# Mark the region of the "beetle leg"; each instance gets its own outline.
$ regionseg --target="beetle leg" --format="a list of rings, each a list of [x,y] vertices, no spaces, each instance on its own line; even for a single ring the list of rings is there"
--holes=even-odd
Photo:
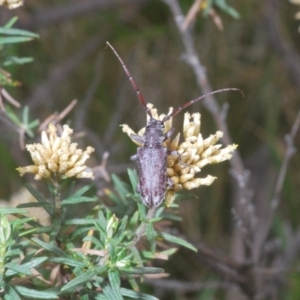
[[[139,195],[140,193],[140,184],[138,183],[136,187],[136,191]]]
[[[135,161],[139,160],[138,159],[138,156],[136,155],[132,155],[130,158],[130,160]]]
[[[174,184],[172,180],[170,180],[172,179],[168,177],[167,180],[167,188],[169,188],[173,186]]]
[[[186,167],[189,167],[190,165],[191,164],[187,164],[182,161],[182,159],[181,155],[178,151],[174,150],[168,150],[168,155],[177,156],[179,157],[179,163],[182,165]]]
[[[144,141],[143,137],[138,135],[130,134],[130,138],[135,141],[138,145],[142,146],[144,145]]]
[[[176,156],[180,156],[180,153],[176,150],[168,150],[167,153],[169,155]]]
[[[172,128],[164,134],[164,140],[162,141],[165,141],[171,137],[174,132],[174,130],[176,129]]]

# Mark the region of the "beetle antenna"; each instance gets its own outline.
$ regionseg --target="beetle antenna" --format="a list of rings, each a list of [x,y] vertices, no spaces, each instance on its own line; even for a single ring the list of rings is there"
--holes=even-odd
[[[244,98],[244,94],[243,91],[237,88],[223,88],[225,89],[216,90],[203,95],[199,97],[194,99],[187,102],[181,106],[174,110],[163,119],[163,123],[164,122],[168,120],[172,117],[176,115],[184,109],[198,101],[202,100],[207,97],[214,94],[223,92],[228,91],[239,91],[242,95]]]
[[[126,74],[130,81],[132,86],[135,91],[140,102],[143,106],[146,112],[150,117],[152,120],[153,118],[153,117],[149,108],[148,108],[145,100],[142,93],[139,88],[131,74],[123,61],[117,52],[111,44],[107,41],[106,43],[111,49],[114,53],[120,62]]]

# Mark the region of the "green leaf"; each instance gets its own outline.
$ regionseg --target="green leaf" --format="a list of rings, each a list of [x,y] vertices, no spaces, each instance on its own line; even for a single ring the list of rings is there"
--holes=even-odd
[[[156,247],[156,243],[155,241],[156,237],[156,233],[153,227],[153,224],[151,223],[147,223],[146,226],[146,235],[149,242],[150,246],[152,252],[155,252]]]
[[[28,124],[29,120],[29,107],[26,105],[25,104],[22,114],[23,123],[26,125]]]
[[[112,242],[113,242],[114,245],[118,245],[129,235],[127,234],[131,234],[131,232],[129,231],[121,231],[119,230],[117,231],[121,233],[116,235],[115,235]]]
[[[120,292],[116,293],[115,294],[115,289],[111,289],[113,288],[102,278],[97,278],[100,283],[101,289],[102,287],[103,292],[108,299],[121,300],[123,300],[123,297],[122,297]]]
[[[73,218],[75,219],[70,219],[64,222],[65,225],[91,225],[93,226],[95,222],[95,219],[81,219]]]
[[[159,256],[166,256],[168,257],[174,254],[178,249],[176,248],[172,248],[168,249],[164,251],[154,253],[149,251],[143,251],[143,255],[145,258],[152,259],[159,259]]]
[[[85,265],[85,263],[74,259],[63,257],[51,257],[47,259],[49,260],[47,261],[52,262],[54,263],[67,265],[73,267],[78,267],[83,268]]]
[[[163,219],[166,220],[170,220],[174,222],[181,222],[182,220],[183,219],[179,216],[177,216],[172,213],[164,213],[163,215]]]
[[[78,203],[95,202],[99,201],[97,197],[87,197],[83,196],[81,197],[77,197],[71,196],[70,198],[64,199],[65,200],[61,201],[61,205],[70,205]]]
[[[29,202],[31,203],[26,203],[20,204],[19,203],[18,208],[36,207],[41,207],[45,208],[46,207],[51,208],[49,207],[53,208],[53,205],[50,203],[44,202],[46,203],[38,202]]]
[[[128,169],[127,171],[128,173],[132,188],[134,192],[135,194],[136,192],[136,187],[138,183],[138,177],[137,172],[136,170]]]
[[[133,253],[134,258],[134,262],[136,263],[138,267],[143,267],[143,262],[142,258],[140,254],[140,252],[136,247],[132,247],[130,248],[132,255]]]
[[[69,237],[69,240],[77,240],[76,236],[77,237],[82,238],[83,234],[84,235],[86,236],[89,231],[90,230],[94,227],[88,226],[86,227],[80,227],[76,229],[76,230],[72,232],[72,237]],[[64,225],[66,224],[65,222]]]
[[[122,269],[122,272],[129,274],[153,274],[164,273],[164,269],[160,268],[150,267],[137,267],[133,268],[127,269]]]
[[[213,4],[213,0],[207,0],[206,3],[206,4],[205,8],[203,12],[204,16],[208,16],[210,10]]]
[[[226,0],[216,0],[216,6],[217,6],[232,17],[238,19],[240,17],[239,13],[226,2]]]
[[[26,37],[0,37],[0,45],[16,43],[26,42],[29,41],[30,41],[34,38]]]
[[[62,219],[63,218],[55,218],[53,219],[52,230],[50,234],[50,240],[51,242],[55,240],[58,234],[61,227]]]
[[[38,119],[31,121],[27,126],[27,131],[29,129],[33,129],[37,127],[40,123]]]
[[[139,291],[140,288],[138,283],[136,279],[133,277],[129,275],[127,276],[128,280],[128,281],[133,291]]]
[[[26,183],[25,186],[27,189],[35,198],[36,199],[40,202],[45,203],[47,203],[43,195],[41,194],[35,189],[30,184]]]
[[[13,122],[14,123],[19,126],[20,124],[21,126],[21,123],[18,116],[15,113],[10,107],[11,106],[6,106],[6,112],[8,116]]]
[[[31,275],[30,269],[34,268],[38,266],[47,260],[47,257],[39,257],[29,262],[19,265],[15,263],[7,263],[6,266],[6,268],[10,269],[6,272],[7,277],[8,276],[14,275],[18,273],[24,274]]]
[[[89,281],[98,274],[96,270],[91,270],[93,271],[88,271],[78,276],[67,283],[66,285],[62,287],[61,291],[66,291],[71,289],[80,285],[82,285]]]
[[[36,238],[32,238],[31,240],[42,247],[46,250],[55,254],[60,257],[65,257],[66,255],[66,253],[59,248],[54,245],[50,243],[46,243]]]
[[[120,223],[118,230],[118,231],[123,232],[126,228],[126,227],[128,220],[128,216],[124,216]]]
[[[154,217],[150,219],[149,222],[150,223],[154,223],[158,222],[162,220],[162,217]]]
[[[146,208],[144,204],[142,203],[138,203],[138,209],[140,214],[140,218],[141,220],[145,220],[146,218]]]
[[[4,61],[3,66],[8,66],[16,64],[21,65],[32,62],[33,60],[33,58],[29,57],[17,57],[14,56],[6,58],[5,63]]]
[[[167,233],[162,232],[158,234],[165,239],[165,240],[170,242],[173,243],[180,245],[189,249],[196,252],[198,251],[196,247],[195,247],[191,244],[182,239],[175,236],[171,235]]]
[[[120,290],[123,296],[133,299],[146,300],[159,300],[159,299],[153,296],[147,294],[141,293],[131,290],[124,288],[120,288]]]
[[[8,270],[7,270],[5,274],[6,276],[10,276],[18,274],[24,275],[31,275],[30,269],[27,268],[21,265],[20,265],[13,263],[8,263],[5,265]]]
[[[106,298],[108,297],[103,294],[99,294],[93,299],[98,300],[111,300],[108,298]]]
[[[140,203],[141,202],[141,198],[139,194],[128,193],[126,196],[127,198],[136,202],[136,203]]]
[[[102,211],[99,211],[98,216],[97,224],[98,222],[100,226],[103,230],[106,230],[107,222],[107,221]]]
[[[28,213],[28,211],[20,208],[0,208],[0,215],[13,214],[24,214]]]
[[[11,35],[15,35],[28,37],[33,38],[39,38],[39,35],[32,32],[20,29],[13,28],[1,27],[0,28],[0,34]]]
[[[87,241],[91,241],[95,246],[94,248],[98,249],[102,249],[106,246],[96,237],[92,236],[86,236],[83,240],[83,242]]]
[[[65,181],[63,182],[67,184],[66,190],[67,188],[66,194],[68,199],[70,197],[74,190],[75,185],[75,181],[72,177],[72,179],[68,181]],[[87,188],[87,186],[82,187],[85,188]],[[80,194],[79,196],[81,196]]]
[[[19,249],[15,249],[13,250],[9,250],[6,254],[5,256],[8,258],[9,257],[14,257],[16,258],[23,254],[21,250]]]
[[[162,206],[158,208],[155,214],[156,219],[157,218],[160,217],[163,212],[165,208],[166,207]]]
[[[110,260],[114,262],[118,261],[117,260],[117,256],[115,251],[115,247],[111,244],[108,243],[106,246],[107,246],[107,249],[109,253]]]
[[[28,224],[34,227],[32,228],[31,229],[37,228],[36,227],[40,228],[41,226],[42,225],[32,219],[34,219],[34,217],[32,217],[28,218],[23,215],[15,215],[20,219],[14,219],[12,222],[12,224],[14,228],[18,228],[23,227],[24,224]]]
[[[10,28],[17,22],[18,18],[19,17],[14,17],[12,18],[6,23],[4,27],[6,28]]]
[[[135,212],[131,218],[129,222],[130,226],[134,226],[138,223],[139,217],[139,211],[135,211]]]
[[[16,215],[21,218],[19,219],[14,219],[12,223],[14,227],[20,227],[25,224],[30,222],[35,217],[26,217],[22,215],[18,215],[20,214]],[[34,224],[38,226],[39,226],[41,225],[35,222]]]
[[[93,279],[97,274],[105,272],[108,268],[107,266],[103,266],[96,268],[83,273],[70,281],[64,286],[62,287],[61,291],[66,291],[78,286]]]
[[[28,229],[20,233],[20,237],[24,237],[30,235],[36,234],[51,233],[53,228],[52,226],[46,226],[48,227],[44,227],[32,228]],[[29,221],[28,224],[30,223]]]
[[[116,299],[123,299],[123,298],[120,291],[120,276],[118,271],[116,270],[110,270],[108,273],[108,275],[111,287],[114,293],[117,297]]]
[[[10,285],[6,288],[5,289],[5,294],[6,292],[4,299],[5,300],[21,300],[21,299],[17,293],[14,289],[12,285]]]
[[[111,177],[114,184],[115,188],[118,192],[118,194],[123,204],[128,204],[126,196],[128,193],[129,192],[126,184],[119,179],[115,174],[111,174],[113,175]]]
[[[20,286],[15,286],[15,288],[19,294],[20,294],[31,299],[59,299],[59,296],[58,298],[57,293],[55,293],[52,291],[39,291],[32,289],[27,288]]]
[[[92,184],[88,184],[90,185],[87,185],[83,187],[76,192],[74,193],[73,197],[77,197],[81,196],[90,189],[92,189],[90,188],[94,185]]]
[[[122,248],[121,249],[121,250],[117,252],[117,260],[119,261],[123,259],[127,256],[128,250],[128,249],[124,247]]]

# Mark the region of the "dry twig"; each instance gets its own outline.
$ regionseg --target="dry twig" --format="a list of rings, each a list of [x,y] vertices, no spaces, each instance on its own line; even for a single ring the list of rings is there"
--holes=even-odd
[[[277,209],[280,202],[280,196],[287,171],[288,165],[292,156],[296,150],[294,146],[294,140],[299,129],[300,125],[300,109],[296,118],[290,133],[285,137],[286,143],[286,149],[284,157],[279,173],[277,181],[275,188],[274,195],[271,201],[270,209],[270,213],[267,217],[267,221],[264,226],[260,228],[260,233],[257,237],[257,239],[253,255],[255,256],[253,258],[256,263],[258,261],[262,253],[263,245],[265,242],[269,233],[274,219],[275,213]]]

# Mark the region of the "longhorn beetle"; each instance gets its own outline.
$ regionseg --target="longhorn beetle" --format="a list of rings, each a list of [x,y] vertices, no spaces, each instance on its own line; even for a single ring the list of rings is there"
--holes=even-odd
[[[143,106],[147,114],[150,118],[146,126],[145,132],[143,136],[131,135],[131,138],[143,146],[137,148],[137,154],[132,156],[131,155],[131,160],[136,161],[138,165],[139,182],[137,186],[137,191],[141,196],[144,204],[149,207],[158,207],[162,202],[165,196],[167,189],[173,185],[171,179],[167,177],[167,155],[170,153],[167,148],[162,144],[174,133],[174,127],[164,134],[165,122],[177,114],[185,108],[196,102],[201,100],[210,95],[226,91],[234,90],[239,91],[243,94],[242,90],[235,88],[227,88],[213,91],[187,102],[181,106],[167,114],[161,121],[153,118],[151,111],[147,106],[144,97],[135,81],[131,75],[125,64],[119,55],[110,43],[106,41],[106,43],[112,50],[120,62],[135,91],[140,102]]]

